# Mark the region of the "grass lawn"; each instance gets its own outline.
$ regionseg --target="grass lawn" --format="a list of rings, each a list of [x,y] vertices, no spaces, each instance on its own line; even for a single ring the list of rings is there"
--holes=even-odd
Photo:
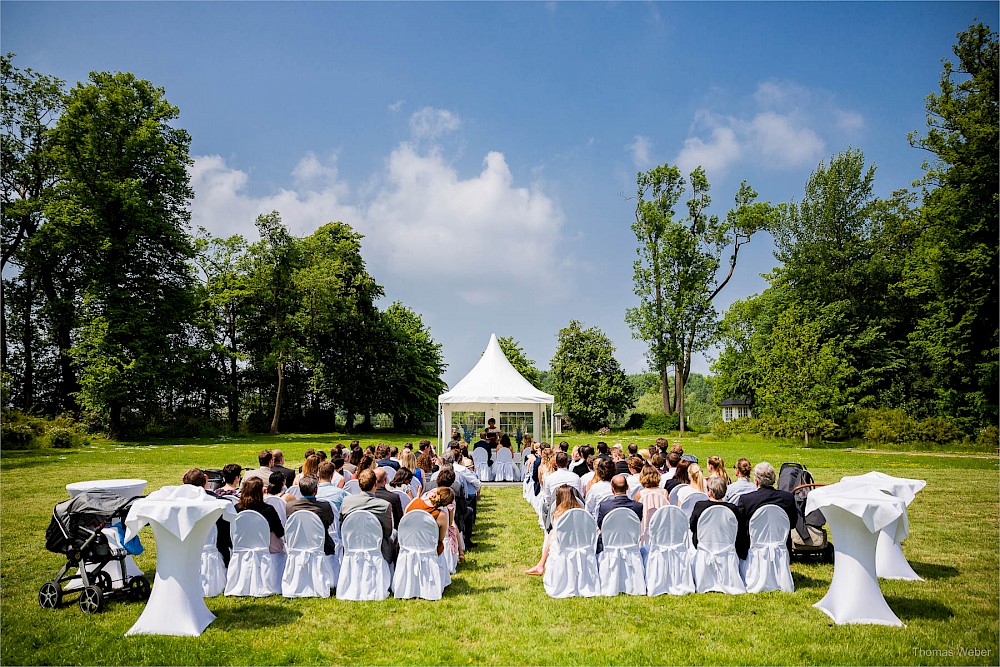
[[[64,559],[44,550],[44,535],[54,504],[66,498],[65,483],[89,479],[138,477],[150,480],[147,491],[178,482],[183,472],[191,466],[218,468],[231,461],[254,466],[258,449],[282,447],[291,466],[300,464],[303,449],[350,441],[349,435],[283,436],[161,441],[151,444],[100,442],[80,450],[2,451],[0,469],[0,660],[3,664],[174,665],[283,664],[500,665],[822,664],[826,665],[997,664],[1000,573],[997,457],[935,456],[799,448],[775,442],[685,439],[685,449],[703,459],[720,454],[730,467],[740,455],[755,461],[803,462],[820,482],[837,482],[841,476],[876,470],[929,482],[910,507],[910,537],[902,544],[908,560],[925,582],[882,581],[887,602],[907,627],[837,626],[812,605],[826,593],[833,572],[830,564],[792,563],[796,592],[736,596],[704,595],[553,600],[545,595],[541,579],[520,574],[537,560],[543,535],[518,487],[484,489],[474,549],[440,602],[389,599],[381,602],[231,598],[219,597],[206,600],[217,619],[200,638],[123,637],[142,611],[142,603],[111,601],[100,615],[83,615],[73,597],[58,610],[42,610],[37,603],[37,589],[57,572]],[[155,543],[148,527],[141,534],[147,551],[135,560],[151,579],[155,570]],[[568,438],[574,445],[599,439],[593,436]],[[654,438],[630,439],[643,447]],[[379,438],[397,444],[411,438]]]

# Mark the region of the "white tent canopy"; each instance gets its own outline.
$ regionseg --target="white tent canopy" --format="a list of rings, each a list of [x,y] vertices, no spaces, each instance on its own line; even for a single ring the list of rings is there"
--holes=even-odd
[[[495,418],[499,427],[514,439],[516,430],[531,434],[536,441],[542,440],[543,424],[550,438],[553,431],[553,411],[554,397],[536,388],[519,373],[504,355],[496,337],[493,333],[481,358],[468,374],[452,388],[438,397],[439,413],[438,426],[439,444],[443,445],[453,426],[477,436],[489,418]]]

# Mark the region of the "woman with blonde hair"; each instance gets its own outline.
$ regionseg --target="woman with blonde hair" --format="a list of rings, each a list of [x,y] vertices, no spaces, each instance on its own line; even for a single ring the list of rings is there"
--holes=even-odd
[[[409,470],[418,481],[422,488],[424,483],[423,471],[417,467],[417,460],[411,449],[403,449],[400,454],[399,457],[401,467]]]
[[[681,506],[686,499],[691,495],[695,493],[705,493],[704,478],[701,468],[695,463],[691,463],[687,469],[687,475],[690,481],[686,484],[682,484],[676,487],[671,493],[671,498],[672,502],[676,497],[676,505]]]
[[[652,465],[646,464],[640,472],[640,488],[636,491],[635,500],[643,506],[641,544],[648,544],[648,526],[652,514],[661,507],[670,504],[669,496],[665,489],[659,487],[661,474]]]
[[[727,486],[731,483],[724,461],[721,457],[714,455],[707,458],[707,464],[709,473],[707,477],[721,477],[726,482]]]
[[[297,487],[302,477],[309,474],[318,475],[318,468],[321,461],[317,455],[313,454],[305,458],[301,472],[297,474],[293,481],[292,485]]]

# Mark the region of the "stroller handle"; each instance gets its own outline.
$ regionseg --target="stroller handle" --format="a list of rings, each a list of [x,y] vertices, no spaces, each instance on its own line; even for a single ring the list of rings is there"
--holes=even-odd
[[[793,493],[801,489],[814,488],[826,486],[826,484],[814,483],[806,484],[799,485],[793,488],[791,492]]]

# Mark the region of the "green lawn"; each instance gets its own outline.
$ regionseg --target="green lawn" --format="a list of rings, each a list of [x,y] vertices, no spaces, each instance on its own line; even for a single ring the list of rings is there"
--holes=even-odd
[[[826,593],[832,574],[832,565],[793,563],[796,593],[726,596],[717,594],[648,598],[627,597],[557,600],[546,597],[541,580],[520,574],[538,558],[542,536],[533,513],[516,487],[484,489],[477,531],[478,543],[440,602],[404,600],[358,603],[323,600],[212,598],[206,602],[218,618],[200,638],[123,637],[142,611],[142,603],[112,601],[101,614],[85,616],[73,602],[57,610],[42,610],[36,602],[37,589],[57,572],[63,558],[44,550],[44,534],[54,505],[65,498],[67,482],[108,477],[138,477],[150,480],[149,490],[177,482],[188,467],[219,467],[232,461],[252,466],[261,447],[281,447],[292,465],[299,465],[304,448],[348,441],[350,436],[313,435],[167,441],[140,445],[101,443],[79,450],[3,451],[0,461],[0,657],[3,664],[207,664],[387,664],[513,665],[802,664],[859,665],[908,664],[998,664],[998,543],[998,469],[996,457],[934,456],[801,449],[771,442],[685,439],[685,448],[702,459],[718,453],[731,466],[739,456],[774,462],[802,461],[821,483],[873,470],[929,482],[910,507],[910,534],[903,551],[924,582],[882,582],[887,601],[907,627],[837,626],[812,605]],[[155,570],[155,544],[148,528],[142,533],[147,552],[135,560],[151,578]],[[568,438],[574,445],[598,440],[594,436]],[[633,439],[642,448],[652,438]],[[411,438],[386,438],[397,444]]]

